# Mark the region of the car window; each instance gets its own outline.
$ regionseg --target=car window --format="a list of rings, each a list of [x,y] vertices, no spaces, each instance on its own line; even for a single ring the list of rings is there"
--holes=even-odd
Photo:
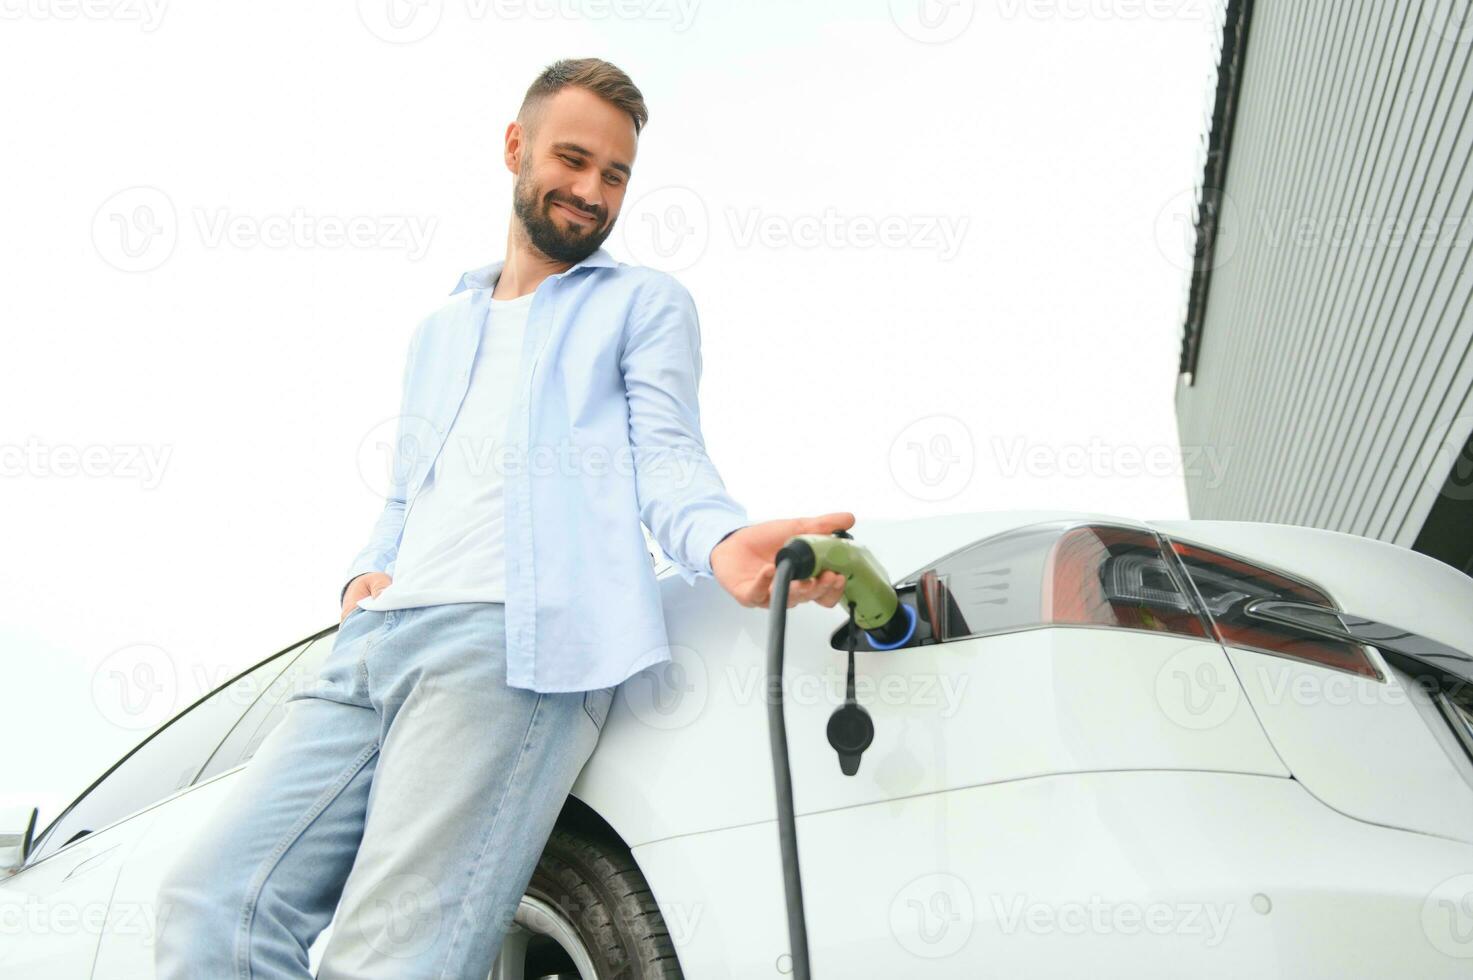
[[[93,785],[47,829],[29,863],[43,859],[72,840],[109,825],[156,802],[193,783],[208,756],[269,685],[303,650],[305,649],[305,643],[277,655],[220,688],[151,735]]]
[[[286,706],[285,699],[290,693],[311,684],[324,660],[330,651],[336,636],[335,632],[313,640],[295,661],[275,679],[243,715],[214,752],[198,775],[197,780],[204,780],[248,761],[268,734],[281,720]]]

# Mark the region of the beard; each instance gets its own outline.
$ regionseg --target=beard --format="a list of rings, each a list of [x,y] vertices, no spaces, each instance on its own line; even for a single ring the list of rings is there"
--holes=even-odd
[[[554,201],[559,200],[573,207],[587,211],[582,202],[562,196],[542,195],[539,187],[532,182],[528,167],[524,166],[516,182],[514,190],[514,210],[533,246],[552,260],[576,264],[595,252],[607,238],[612,228],[612,222],[606,222],[607,212],[603,209],[596,209],[591,226],[570,225],[566,229],[558,225],[551,211]]]

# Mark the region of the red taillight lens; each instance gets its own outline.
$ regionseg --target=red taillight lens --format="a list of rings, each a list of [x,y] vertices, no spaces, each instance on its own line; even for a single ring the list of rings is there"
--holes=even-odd
[[[1000,633],[1046,625],[1104,626],[1189,636],[1302,660],[1380,680],[1384,679],[1362,647],[1247,617],[1242,608],[1253,599],[1278,598],[1334,608],[1333,600],[1308,583],[1212,549],[1168,540],[1148,530],[1114,525],[1057,521],[1026,526],[979,541],[940,559],[915,575],[921,615],[930,625],[932,638],[943,640]]]
[[[1200,596],[1221,643],[1301,660],[1383,681],[1384,677],[1359,645],[1316,637],[1287,626],[1281,627],[1245,616],[1242,608],[1253,598],[1279,598],[1335,608],[1333,601],[1313,586],[1280,573],[1201,546],[1175,541],[1170,542]]]
[[[1042,621],[1064,625],[1098,625],[1171,633],[1207,639],[1209,634],[1167,558],[1161,554],[1157,538],[1149,532],[1107,525],[1091,525],[1072,528],[1057,538],[1049,554],[1043,580]]]

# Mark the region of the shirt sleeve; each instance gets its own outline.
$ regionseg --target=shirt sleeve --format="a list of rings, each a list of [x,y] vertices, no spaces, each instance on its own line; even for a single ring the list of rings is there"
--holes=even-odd
[[[629,408],[629,432],[640,518],[688,584],[713,575],[710,552],[726,536],[750,523],[745,508],[730,496],[705,447],[699,420],[698,390],[702,369],[699,326],[695,305],[687,290],[672,277],[661,272],[642,288],[631,315],[620,360]]]
[[[420,340],[424,325],[422,321],[412,335],[407,350],[401,385],[400,412],[395,440],[392,451],[395,455],[390,468],[391,484],[381,513],[370,533],[368,543],[352,561],[347,571],[347,577],[340,594],[340,605],[345,599],[347,589],[354,579],[369,572],[384,572],[396,556],[400,532],[404,526],[408,465],[398,455],[411,434],[408,430],[409,391]]]

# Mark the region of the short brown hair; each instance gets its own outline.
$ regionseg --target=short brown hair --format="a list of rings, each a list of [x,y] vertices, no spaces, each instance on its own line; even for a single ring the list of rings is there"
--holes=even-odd
[[[539,104],[569,84],[589,90],[627,113],[633,119],[637,136],[647,121],[648,113],[642,94],[625,72],[610,63],[599,58],[561,59],[545,68],[528,89],[518,114],[518,118],[530,135],[535,131]]]

